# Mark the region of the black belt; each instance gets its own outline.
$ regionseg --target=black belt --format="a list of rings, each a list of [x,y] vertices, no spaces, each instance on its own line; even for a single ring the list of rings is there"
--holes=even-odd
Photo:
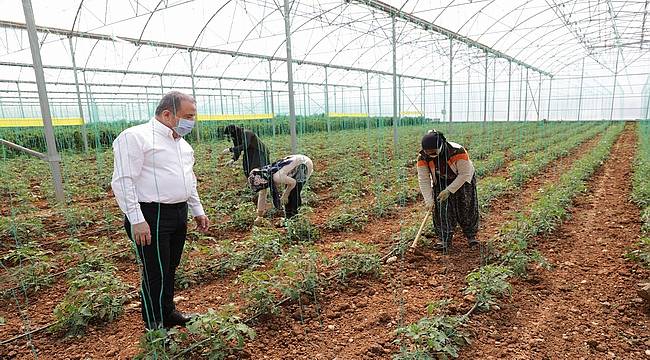
[[[141,207],[152,208],[159,208],[157,207],[168,209],[178,209],[183,208],[187,206],[187,202],[183,202],[171,204],[153,202],[143,203],[145,202],[140,202]]]

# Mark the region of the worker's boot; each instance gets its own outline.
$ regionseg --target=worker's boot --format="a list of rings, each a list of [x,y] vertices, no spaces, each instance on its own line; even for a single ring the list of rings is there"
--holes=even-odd
[[[447,254],[451,248],[452,246],[452,240],[453,236],[452,234],[442,235],[442,240],[438,242],[433,246],[434,250],[440,251],[444,253],[442,254]]]

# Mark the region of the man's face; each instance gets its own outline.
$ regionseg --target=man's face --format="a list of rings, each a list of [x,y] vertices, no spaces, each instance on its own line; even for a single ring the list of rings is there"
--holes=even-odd
[[[162,116],[166,123],[171,127],[176,127],[181,119],[185,119],[195,121],[196,115],[196,105],[192,101],[186,100],[182,100],[179,108],[176,112],[176,115],[173,114],[173,111],[165,110],[162,112]]]

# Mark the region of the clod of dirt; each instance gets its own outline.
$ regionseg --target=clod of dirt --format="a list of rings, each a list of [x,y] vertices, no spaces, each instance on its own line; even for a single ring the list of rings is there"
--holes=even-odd
[[[637,290],[637,294],[646,301],[646,304],[650,304],[650,283],[646,283],[642,284],[639,284],[640,288],[640,289]]]

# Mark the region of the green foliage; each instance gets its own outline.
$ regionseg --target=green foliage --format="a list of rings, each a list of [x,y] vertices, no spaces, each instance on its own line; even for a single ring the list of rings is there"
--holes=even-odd
[[[232,216],[229,224],[232,228],[240,230],[246,230],[251,228],[255,219],[256,215],[256,206],[249,202],[244,202],[236,206],[236,209],[232,212]]]
[[[550,264],[546,260],[538,251],[534,250],[532,251],[528,249],[527,239],[523,238],[518,240],[512,239],[498,244],[499,247],[502,253],[500,257],[501,263],[512,269],[513,275],[526,277],[528,272],[528,267],[531,262],[535,262],[543,268],[548,269],[550,268]]]
[[[60,212],[64,219],[64,220],[68,227],[68,231],[72,233],[76,232],[79,228],[86,227],[93,224],[95,220],[97,215],[93,209],[87,207],[73,206],[66,206],[61,206]]]
[[[466,278],[468,285],[464,292],[475,296],[479,309],[488,310],[492,307],[496,307],[496,298],[511,294],[511,285],[507,282],[508,277],[512,275],[512,271],[507,266],[493,265],[484,265],[476,271],[469,273]]]
[[[37,291],[42,287],[51,284],[53,280],[49,275],[54,266],[50,256],[52,252],[43,250],[38,244],[32,243],[27,243],[10,250],[0,258],[0,263],[2,267],[10,267],[6,270],[9,277],[18,287],[22,291]],[[10,292],[4,292],[3,296],[10,295]]]
[[[320,237],[320,231],[307,217],[304,213],[300,213],[288,220],[286,222],[287,237],[289,242],[313,242],[317,241]]]
[[[240,317],[236,316],[229,312],[224,312],[218,313],[212,309],[208,309],[208,312],[194,318],[188,323],[187,327],[189,335],[195,342],[201,344],[200,353],[202,357],[221,360],[226,358],[235,351],[242,349],[247,338],[251,340],[255,338],[255,331],[241,321]]]
[[[347,241],[345,242],[336,244],[334,248],[343,249],[342,253],[335,257],[334,262],[337,269],[336,276],[339,282],[346,283],[353,277],[372,276],[380,276],[382,263],[378,250],[375,246],[365,244],[354,241]]]
[[[165,360],[179,358],[196,357],[219,360],[225,359],[243,349],[246,340],[255,338],[255,331],[241,321],[240,317],[233,314],[233,309],[228,308],[218,312],[212,309],[208,309],[207,313],[196,316],[188,323],[186,332],[175,329],[161,329],[149,330],[140,338],[140,353],[134,358],[138,360]]]
[[[639,249],[632,250],[625,254],[626,258],[633,261],[639,262],[645,266],[645,267],[650,268],[650,237],[644,237],[640,239],[637,245]]]
[[[147,330],[141,337],[139,343],[140,352],[133,358],[136,360],[171,360],[175,354],[179,353],[182,348],[177,338],[185,338],[186,336],[181,334],[176,328],[168,329],[161,329]]]
[[[330,217],[325,224],[326,229],[333,231],[340,231],[353,232],[362,230],[365,225],[368,221],[368,217],[366,213],[363,209],[344,209]]]
[[[57,322],[52,331],[65,331],[68,336],[81,335],[89,324],[113,320],[123,312],[123,305],[126,300],[123,295],[127,287],[115,274],[116,269],[113,265],[101,262],[95,258],[81,263],[70,272],[70,286],[61,303],[59,303],[53,311]]]
[[[317,265],[322,256],[313,249],[303,254],[302,249],[298,247],[294,247],[280,257],[273,268],[263,271],[246,269],[236,280],[246,286],[241,291],[249,303],[248,307],[254,314],[269,315],[276,314],[278,310],[277,303],[280,297],[286,297],[292,300],[298,300],[302,293],[314,297],[318,292],[321,279],[318,273]]]
[[[0,217],[0,239],[5,237],[14,239],[19,242],[25,243],[44,236],[46,232],[43,224],[40,219],[36,217],[22,218]]]
[[[400,345],[400,352],[392,357],[395,360],[427,360],[457,358],[459,349],[464,346],[470,343],[468,335],[459,329],[465,325],[466,318],[462,316],[452,316],[441,314],[434,314],[434,311],[441,306],[445,306],[445,303],[431,304],[428,308],[428,315],[416,322],[399,328],[395,331],[401,338],[394,341]]]

